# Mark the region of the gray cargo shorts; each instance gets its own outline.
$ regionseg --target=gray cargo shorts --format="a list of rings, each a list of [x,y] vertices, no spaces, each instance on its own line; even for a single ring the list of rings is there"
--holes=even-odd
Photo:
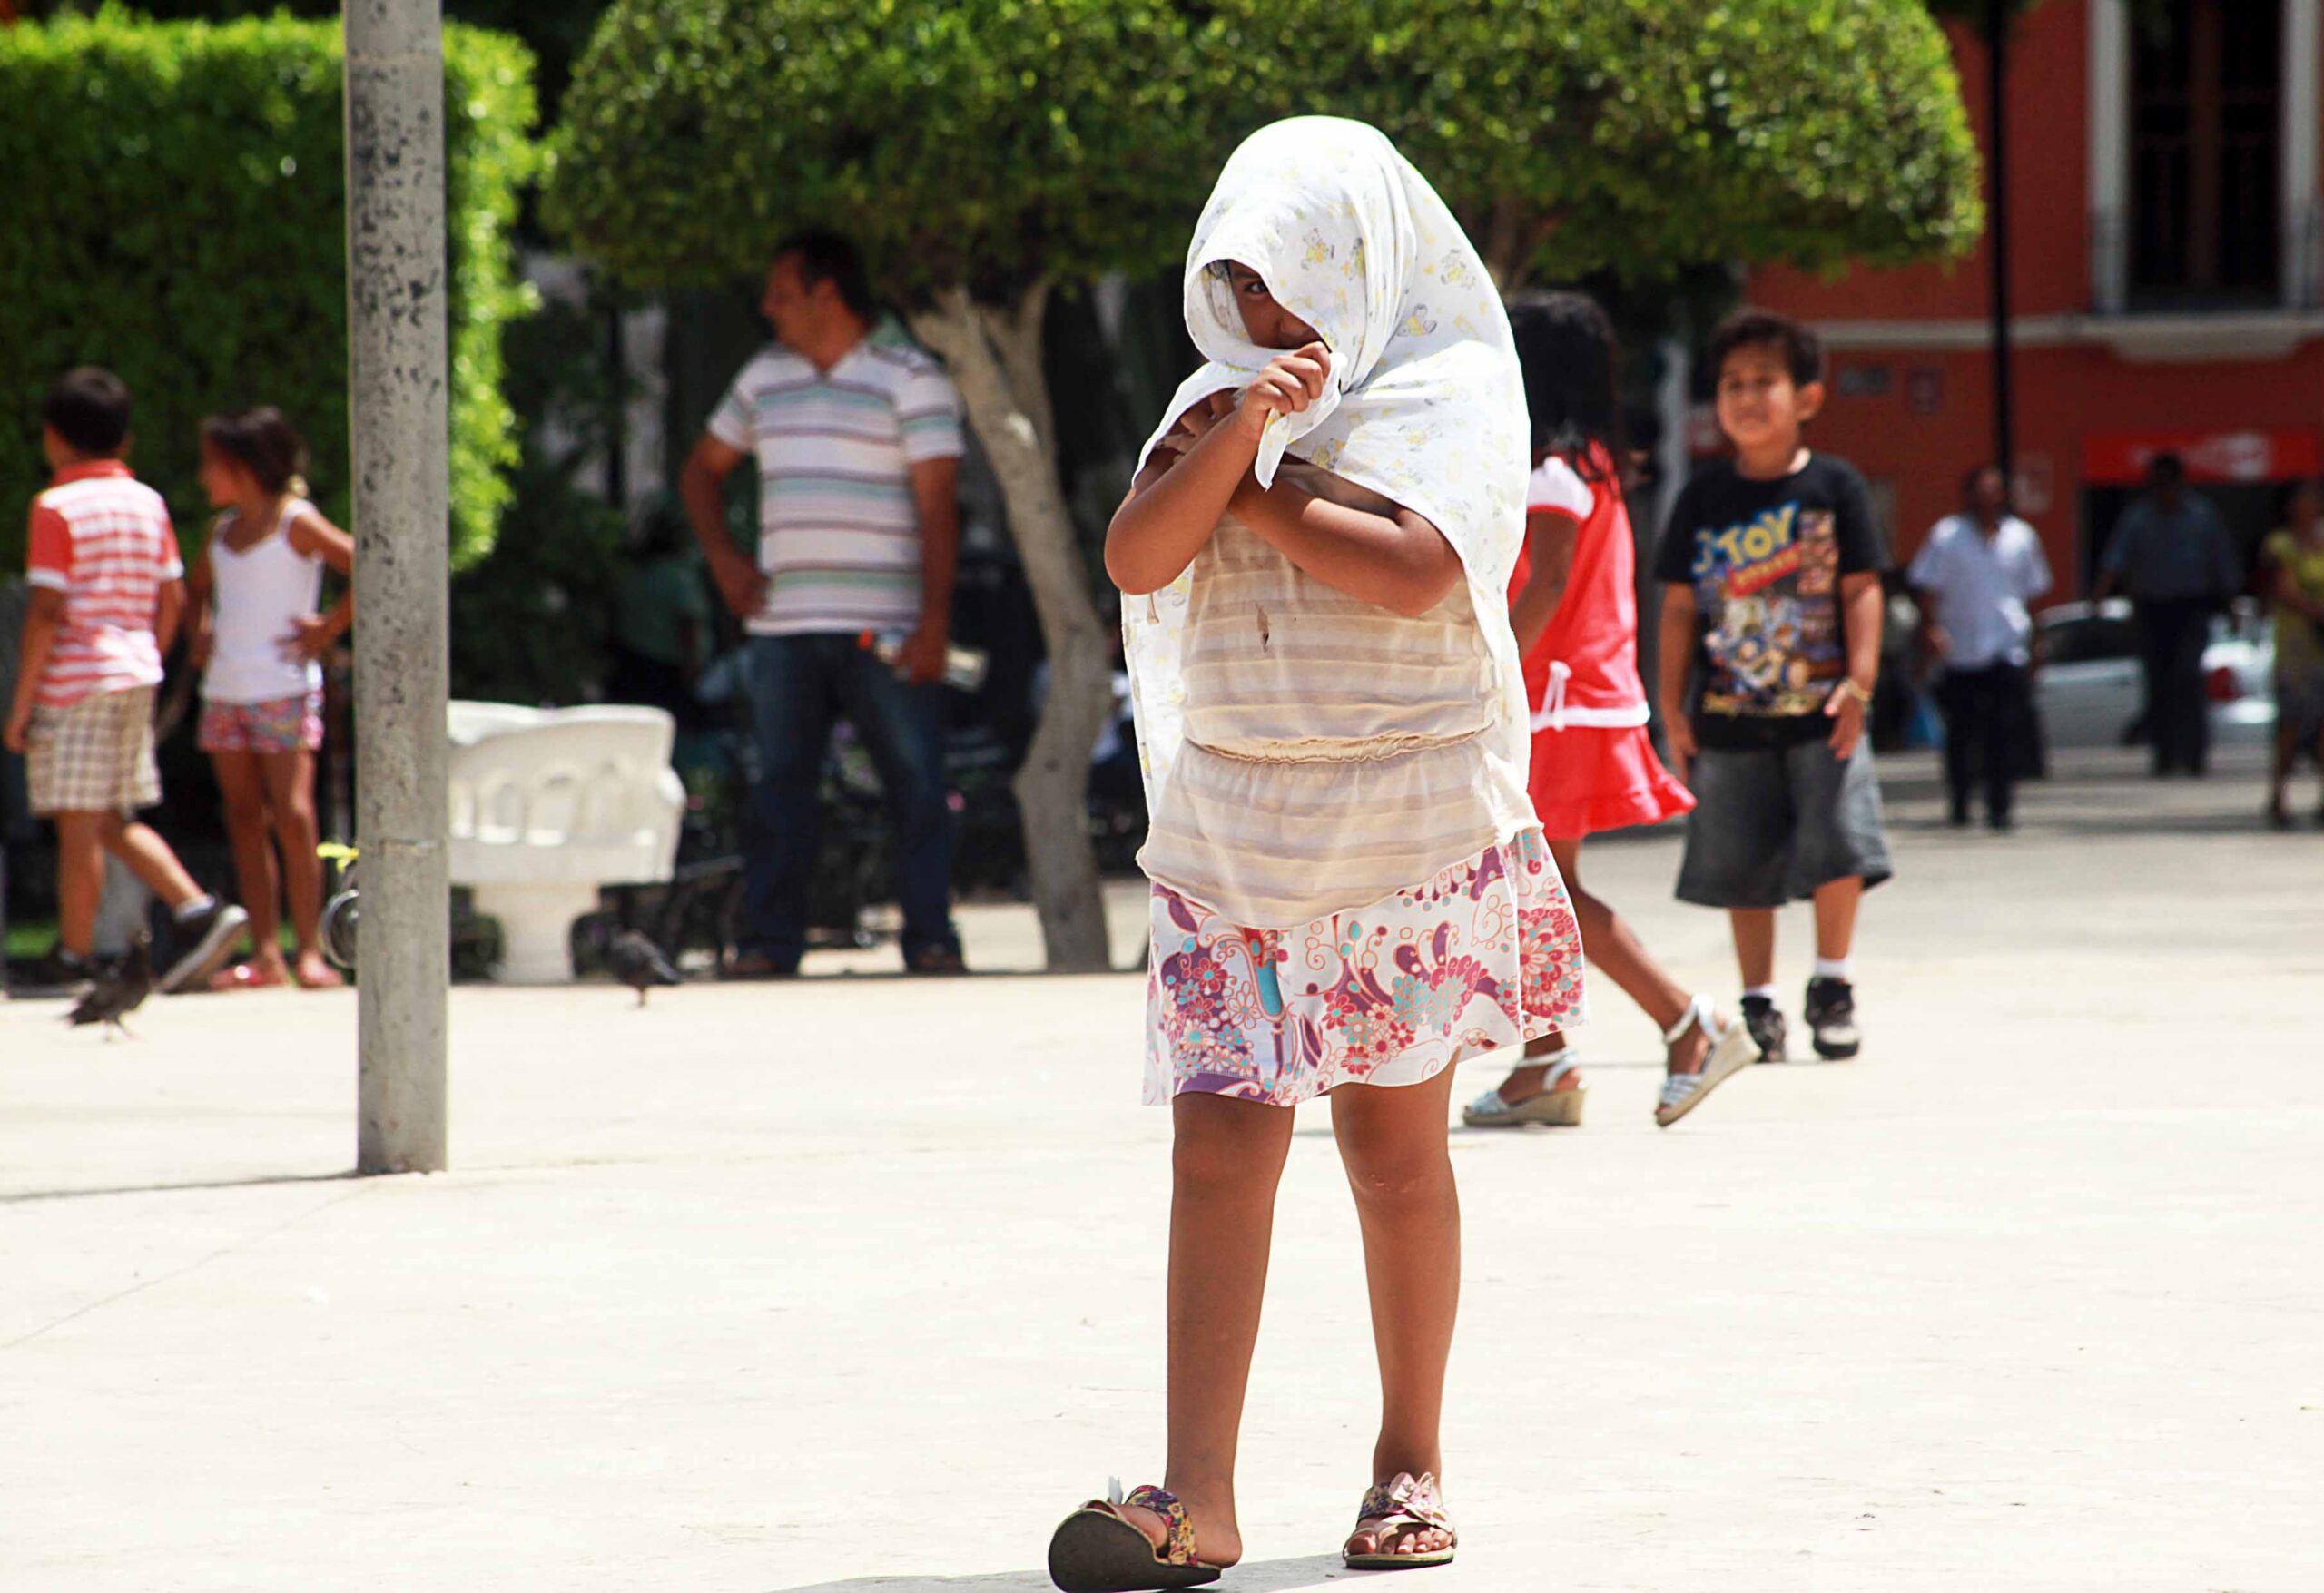
[[[1720,909],[1770,909],[1809,898],[1823,885],[1855,875],[1870,889],[1893,876],[1872,750],[1865,740],[1844,763],[1821,738],[1787,747],[1701,751],[1689,772],[1697,806],[1689,818],[1685,851],[1676,894],[1682,901]]]

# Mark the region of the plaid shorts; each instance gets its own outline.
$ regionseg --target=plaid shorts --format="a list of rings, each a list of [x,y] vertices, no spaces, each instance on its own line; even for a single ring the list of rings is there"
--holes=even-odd
[[[208,753],[249,752],[265,754],[319,750],[323,741],[322,695],[319,693],[250,703],[204,700],[197,732],[198,749]]]
[[[26,754],[29,797],[34,813],[45,816],[62,812],[106,812],[124,815],[159,804],[162,796],[153,734],[153,687],[96,693],[66,708],[37,708],[29,731]]]

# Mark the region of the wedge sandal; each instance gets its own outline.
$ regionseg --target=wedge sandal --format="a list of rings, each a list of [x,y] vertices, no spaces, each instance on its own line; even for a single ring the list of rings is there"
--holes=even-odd
[[[1725,1081],[1754,1063],[1758,1050],[1744,1021],[1733,1019],[1722,1029],[1714,1029],[1714,1007],[1708,995],[1697,995],[1678,1024],[1665,1034],[1666,1045],[1673,1046],[1697,1025],[1712,1042],[1699,1073],[1668,1074],[1654,1114],[1657,1126],[1667,1128],[1683,1118]]]
[[[1416,1554],[1400,1554],[1390,1550],[1361,1555],[1344,1549],[1344,1560],[1349,1569],[1383,1570],[1423,1568],[1452,1563],[1457,1550],[1457,1533],[1443,1508],[1436,1479],[1427,1472],[1417,1478],[1401,1473],[1388,1483],[1373,1485],[1361,1502],[1355,1531],[1373,1530],[1376,1539],[1392,1542],[1416,1530],[1433,1529],[1444,1532],[1455,1541],[1443,1549]]]
[[[1218,1580],[1224,1570],[1200,1562],[1193,1526],[1181,1501],[1159,1487],[1142,1486],[1124,1495],[1116,1479],[1106,1499],[1091,1500],[1060,1522],[1049,1544],[1048,1562],[1052,1582],[1064,1593],[1151,1593],[1205,1585]],[[1167,1547],[1157,1550],[1145,1533],[1118,1513],[1123,1504],[1155,1511],[1169,1524]]]
[[[1569,1046],[1544,1076],[1541,1092],[1512,1106],[1503,1100],[1497,1086],[1463,1108],[1462,1122],[1470,1127],[1521,1126],[1529,1123],[1553,1126],[1579,1126],[1582,1121],[1586,1087],[1580,1085],[1560,1090],[1559,1084],[1580,1067],[1579,1052]]]

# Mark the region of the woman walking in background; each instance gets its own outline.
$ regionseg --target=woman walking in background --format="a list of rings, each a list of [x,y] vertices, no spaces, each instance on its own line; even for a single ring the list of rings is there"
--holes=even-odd
[[[198,744],[212,759],[222,796],[242,902],[250,916],[251,960],[216,976],[217,988],[273,987],[291,978],[310,989],[342,983],[320,954],[319,930],[324,887],[313,795],[315,754],[322,741],[320,660],[352,623],[351,592],[328,615],[318,614],[324,572],[351,573],[352,541],[304,498],[305,445],[279,411],[261,408],[202,422],[200,478],[217,516],[203,554],[190,572],[192,656],[204,674]],[[288,900],[296,958],[286,964],[280,942],[281,904]]]
[[[2295,762],[2306,751],[2324,772],[2324,478],[2301,482],[2290,494],[2285,526],[2264,541],[2260,556],[2267,575],[2264,589],[2274,604],[2276,723],[2268,815],[2276,829],[2290,828],[2286,792]],[[2319,821],[2324,823],[2324,807],[2319,807]]]
[[[1527,548],[1512,587],[1511,621],[1523,656],[1532,732],[1530,794],[1578,915],[1588,958],[1633,999],[1664,1034],[1667,1076],[1655,1118],[1668,1127],[1750,1060],[1754,1049],[1742,1025],[1721,1017],[1706,996],[1690,996],[1649,956],[1628,924],[1581,884],[1580,850],[1588,834],[1661,821],[1691,810],[1694,801],[1659,762],[1649,735],[1649,709],[1636,663],[1636,549],[1622,492],[1618,342],[1606,311],[1589,297],[1573,293],[1520,293],[1509,307],[1524,381],[1535,468],[1528,489]],[[1502,1083],[1464,1108],[1470,1126],[1578,1126],[1585,1099],[1578,1051],[1561,1032],[1528,1042],[1523,1060]]]

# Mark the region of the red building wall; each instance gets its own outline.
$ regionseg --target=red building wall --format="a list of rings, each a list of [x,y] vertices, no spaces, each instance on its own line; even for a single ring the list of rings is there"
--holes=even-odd
[[[2279,457],[2296,462],[2324,436],[2324,338],[2310,338],[2289,358],[2159,364],[2129,362],[2102,344],[2017,348],[2014,359],[2020,507],[2043,534],[2060,577],[2059,598],[2076,595],[2090,542],[2112,523],[2112,499],[2095,510],[2084,489],[2112,485],[2084,470],[2092,450],[2120,457],[2128,434],[2266,434],[2290,445]],[[1955,507],[1961,474],[1994,453],[1990,359],[1982,349],[1935,349],[1898,344],[1837,348],[1830,356],[1831,395],[1810,440],[1858,463],[1893,509],[1896,555],[1908,559],[1934,522]],[[2011,281],[2016,318],[2085,317],[2093,308],[2089,182],[2089,10],[2086,0],[2053,0],[2026,16],[2014,38],[2011,65]],[[1984,245],[1954,265],[1853,271],[1826,280],[1778,267],[1752,274],[1748,299],[1866,339],[1868,322],[1974,323],[1987,317],[1990,259]],[[1984,50],[1973,36],[1953,30],[1965,104],[1983,143],[1987,123]],[[2234,506],[2245,516],[2260,512],[2247,490]]]

